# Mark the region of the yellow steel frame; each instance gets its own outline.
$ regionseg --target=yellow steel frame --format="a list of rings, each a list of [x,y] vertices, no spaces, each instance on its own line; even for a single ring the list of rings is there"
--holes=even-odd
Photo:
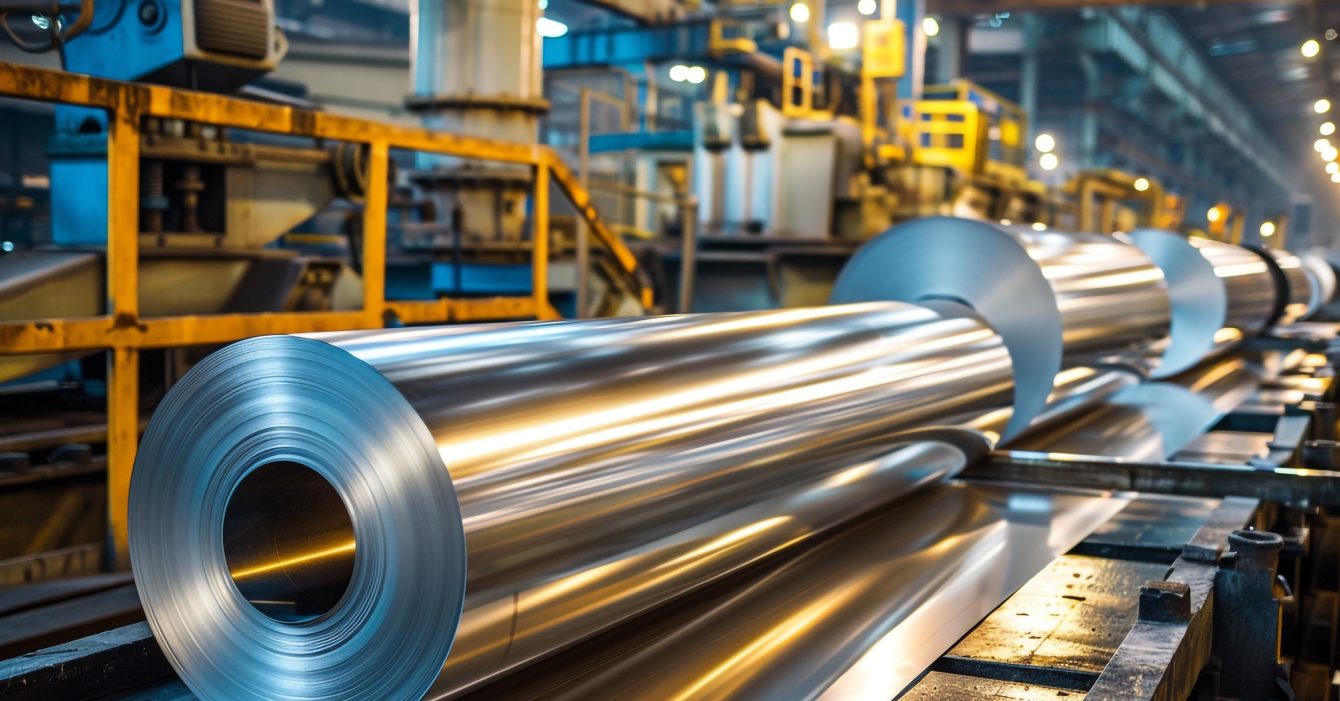
[[[92,318],[0,321],[0,354],[111,350],[108,372],[108,486],[110,566],[128,567],[127,498],[138,439],[139,352],[144,349],[230,342],[257,335],[360,329],[382,326],[388,311],[407,323],[438,322],[527,317],[551,319],[559,316],[548,300],[549,194],[551,181],[570,200],[596,240],[610,252],[620,278],[617,282],[650,308],[651,292],[638,275],[636,258],[598,216],[589,195],[556,152],[545,146],[497,141],[157,86],[120,82],[0,62],[0,96],[102,108],[109,112],[107,274],[108,314]],[[354,311],[235,314],[141,318],[138,299],[139,207],[127,205],[139,201],[140,125],[146,117],[184,120],[227,127],[366,144],[369,148],[369,186],[363,213],[363,308]],[[388,155],[392,148],[530,166],[534,171],[533,292],[529,297],[419,301],[385,300],[386,220]]]
[[[922,100],[915,103],[913,126],[916,134],[916,139],[913,145],[913,158],[916,163],[927,166],[948,167],[972,174],[981,174],[984,155],[983,141],[986,133],[980,126],[980,112],[974,103],[961,100]],[[952,143],[955,136],[959,137],[957,146]]]

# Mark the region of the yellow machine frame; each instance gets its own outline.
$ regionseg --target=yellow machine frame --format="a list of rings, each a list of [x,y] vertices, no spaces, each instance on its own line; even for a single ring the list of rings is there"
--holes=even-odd
[[[619,282],[650,308],[652,291],[638,278],[636,258],[598,216],[585,189],[555,151],[546,146],[502,142],[157,86],[120,82],[0,62],[0,96],[108,109],[108,221],[106,264],[108,314],[94,318],[0,321],[0,354],[111,350],[107,381],[107,468],[110,553],[107,565],[128,568],[127,502],[139,431],[139,352],[144,349],[225,343],[260,335],[379,328],[390,313],[406,324],[528,317],[551,319],[560,317],[548,301],[549,193],[551,181],[567,196],[595,238],[611,255],[621,276]],[[363,306],[356,311],[225,314],[142,318],[138,309],[139,211],[132,203],[139,202],[141,121],[146,117],[187,120],[218,126],[359,143],[369,146],[367,193],[363,216]],[[385,297],[385,274],[388,153],[393,148],[530,166],[534,174],[532,296],[422,301],[388,301]]]

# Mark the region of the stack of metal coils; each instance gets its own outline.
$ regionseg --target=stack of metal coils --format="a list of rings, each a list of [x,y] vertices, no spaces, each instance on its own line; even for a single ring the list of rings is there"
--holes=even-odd
[[[1002,437],[1013,438],[1038,421],[1136,384],[1142,374],[1190,362],[1203,320],[1184,323],[1176,274],[1124,238],[1011,229],[953,218],[903,224],[869,243],[841,274],[831,307],[751,313],[413,329],[253,339],[226,347],[196,366],[163,400],[144,435],[130,488],[131,555],[139,593],[155,637],[186,684],[203,698],[404,698],[507,694],[675,698],[794,698],[867,690],[879,695],[916,677],[918,660],[940,651],[1038,569],[1120,508],[1121,500],[940,485]],[[592,639],[635,618],[666,635],[644,655]],[[1245,283],[1268,313],[1239,320],[1231,297],[1219,327],[1253,334],[1278,316],[1279,298]],[[1253,272],[1212,263],[1217,279],[1289,280],[1285,264],[1247,251]],[[898,670],[860,662],[882,644],[906,653]],[[553,664],[567,650],[590,665]],[[506,676],[545,660],[549,671]],[[1228,337],[1214,331],[1202,357]]]

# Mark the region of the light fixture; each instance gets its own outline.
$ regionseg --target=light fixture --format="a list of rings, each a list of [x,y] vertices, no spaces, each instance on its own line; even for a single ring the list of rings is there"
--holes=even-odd
[[[684,82],[688,79],[689,69],[688,65],[676,64],[669,69],[669,76],[672,81],[677,82]]]
[[[789,15],[791,20],[797,23],[806,23],[810,18],[811,14],[809,6],[804,2],[797,2],[792,4],[789,10]]]
[[[1328,41],[1336,39],[1340,35],[1335,28],[1328,28],[1325,32],[1324,36]]]
[[[1139,177],[1134,181],[1133,186],[1137,192],[1144,192],[1150,189],[1150,182],[1147,178]]]
[[[1329,112],[1331,108],[1331,102],[1326,98],[1320,98],[1314,104],[1314,111],[1319,114],[1323,114]]]
[[[1340,158],[1340,149],[1333,147],[1331,147],[1321,154],[1324,161],[1336,161],[1339,156]]]
[[[1340,173],[1340,163],[1332,161],[1327,163],[1325,167],[1326,172],[1332,175]]]
[[[1207,211],[1206,216],[1207,220],[1211,223],[1219,222],[1223,214],[1220,207],[1217,205],[1212,207]]]
[[[828,42],[831,49],[838,50],[853,49],[859,45],[860,32],[856,24],[852,22],[843,21],[830,24],[827,30]]]
[[[1039,159],[1039,166],[1046,171],[1054,171],[1059,165],[1059,158],[1053,153],[1044,153]]]
[[[1261,225],[1259,230],[1261,237],[1266,238],[1273,236],[1276,231],[1276,225],[1271,221],[1264,221]]]
[[[927,37],[933,37],[938,35],[940,31],[940,25],[937,19],[931,16],[925,16],[922,21],[922,29]]]
[[[1034,222],[1031,226],[1034,231],[1041,232],[1047,230],[1047,225],[1042,222]]]
[[[545,17],[541,17],[537,19],[537,31],[542,37],[551,38],[555,38],[560,37],[566,34],[568,30],[568,26],[561,22]]]
[[[685,80],[692,84],[701,84],[706,80],[707,72],[704,67],[695,65],[688,68]]]
[[[1305,58],[1314,58],[1320,53],[1320,43],[1314,39],[1309,39],[1301,45],[1300,50],[1302,54]]]
[[[1336,130],[1336,125],[1332,122],[1328,121],[1321,124],[1319,128],[1319,131],[1322,136],[1329,136],[1334,134]]]
[[[1328,139],[1324,138],[1319,138],[1314,143],[1314,150],[1319,153],[1323,153],[1330,148],[1330,143]]]
[[[868,16],[874,14],[878,8],[877,0],[858,0],[857,9],[860,14]]]
[[[1335,183],[1340,183],[1340,173],[1336,174],[1333,174],[1331,177],[1332,182]]]
[[[1055,138],[1049,133],[1043,132],[1036,136],[1034,144],[1036,150],[1042,153],[1049,153],[1054,150],[1056,143]]]

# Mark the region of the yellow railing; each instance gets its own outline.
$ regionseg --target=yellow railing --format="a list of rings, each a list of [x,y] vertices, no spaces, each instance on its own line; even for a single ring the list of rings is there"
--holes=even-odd
[[[0,321],[0,354],[111,350],[107,382],[107,441],[110,566],[128,567],[127,496],[138,439],[139,351],[143,349],[224,343],[258,335],[379,328],[390,314],[407,323],[463,321],[505,317],[551,319],[559,316],[548,300],[549,192],[551,181],[569,199],[597,242],[610,253],[616,273],[615,283],[650,308],[652,292],[639,275],[635,257],[597,215],[589,194],[558,155],[548,147],[489,140],[209,94],[108,80],[0,62],[0,96],[101,108],[108,110],[108,217],[106,275],[108,314],[91,318]],[[368,188],[363,214],[363,308],[354,311],[229,314],[143,318],[138,309],[139,211],[140,129],[143,119],[152,117],[183,120],[226,127],[365,144],[368,149]],[[525,297],[395,302],[385,299],[388,152],[393,148],[533,167],[532,295]]]
[[[913,146],[914,159],[917,164],[928,166],[954,168],[963,172],[974,174],[981,172],[984,155],[983,141],[986,135],[980,124],[980,113],[974,103],[958,100],[924,100],[915,102],[913,115],[915,139]]]

